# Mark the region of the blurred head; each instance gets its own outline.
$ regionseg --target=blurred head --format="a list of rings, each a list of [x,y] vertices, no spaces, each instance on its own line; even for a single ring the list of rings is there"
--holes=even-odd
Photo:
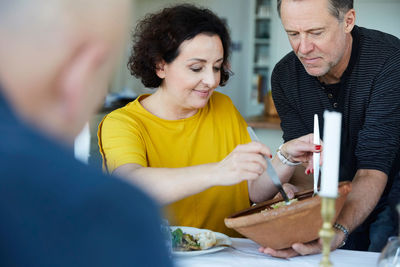
[[[213,39],[217,38],[222,46],[222,62],[219,63],[221,68],[218,74],[218,85],[224,86],[229,78],[230,73],[228,60],[230,51],[230,37],[227,29],[225,23],[210,10],[197,7],[187,4],[166,8],[157,13],[147,15],[137,26],[133,38],[133,42],[132,54],[128,63],[128,67],[133,75],[139,78],[146,87],[153,88],[159,87],[165,79],[156,74],[162,64],[170,64],[181,54],[184,42],[192,40],[199,35],[208,36]]]
[[[1,40],[0,51],[0,82],[3,88],[3,94],[20,117],[29,123],[64,141],[71,142],[86,122],[103,101],[116,60],[124,45],[130,21],[130,13],[131,9],[129,0],[54,0],[50,1],[42,0],[6,0],[0,2],[0,36]]]
[[[320,77],[326,75],[340,76],[346,68],[351,54],[351,32],[354,26],[355,20],[355,12],[353,8],[353,1],[345,0],[278,0],[278,11],[280,15],[282,23],[287,34],[291,45],[294,51],[306,70],[310,75]]]

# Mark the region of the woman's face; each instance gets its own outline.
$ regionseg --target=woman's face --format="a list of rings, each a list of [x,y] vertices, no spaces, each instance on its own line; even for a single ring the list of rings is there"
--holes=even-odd
[[[213,35],[199,34],[192,39],[184,41],[179,48],[179,55],[170,63],[166,63],[160,66],[157,72],[158,76],[163,79],[161,86],[162,93],[166,94],[168,103],[172,104],[180,111],[194,111],[205,106],[214,90],[220,84],[221,69],[223,61],[223,57],[224,53],[222,43],[218,35]]]

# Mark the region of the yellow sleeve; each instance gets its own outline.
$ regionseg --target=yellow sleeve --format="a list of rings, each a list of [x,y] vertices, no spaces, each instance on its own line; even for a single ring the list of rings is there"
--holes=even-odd
[[[116,110],[104,117],[98,128],[98,132],[99,148],[103,158],[103,168],[110,173],[111,173],[119,166],[129,163],[135,163],[147,167],[145,144],[142,137],[139,123],[125,114],[121,114],[121,110]]]

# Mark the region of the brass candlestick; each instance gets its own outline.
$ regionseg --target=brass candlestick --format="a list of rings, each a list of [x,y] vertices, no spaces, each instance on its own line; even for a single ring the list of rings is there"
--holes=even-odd
[[[319,266],[324,267],[331,267],[332,263],[329,258],[330,255],[331,243],[335,233],[334,232],[332,226],[332,221],[334,217],[335,213],[335,206],[336,198],[322,197],[321,211],[321,215],[323,220],[323,224],[321,229],[319,235],[322,240],[323,244],[323,256]]]

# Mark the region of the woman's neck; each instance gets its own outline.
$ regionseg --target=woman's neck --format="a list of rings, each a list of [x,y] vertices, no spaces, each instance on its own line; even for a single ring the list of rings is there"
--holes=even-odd
[[[175,98],[172,97],[166,93],[159,87],[156,92],[140,101],[141,105],[148,111],[154,115],[162,119],[170,120],[174,120],[185,119],[194,116],[198,111],[198,109],[186,109],[179,105],[181,103],[177,103]]]

